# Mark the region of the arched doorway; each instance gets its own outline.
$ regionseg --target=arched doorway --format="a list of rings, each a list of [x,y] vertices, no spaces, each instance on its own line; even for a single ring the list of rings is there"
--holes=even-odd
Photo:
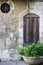
[[[24,20],[23,29],[23,38],[24,46],[25,44],[28,45],[26,44],[37,43],[39,40],[39,16],[35,14],[31,13],[28,13],[30,14],[25,15],[23,19]]]

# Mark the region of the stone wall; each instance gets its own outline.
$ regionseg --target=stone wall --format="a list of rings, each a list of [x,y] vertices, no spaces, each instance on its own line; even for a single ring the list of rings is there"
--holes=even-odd
[[[22,1],[18,0],[20,1],[14,0],[16,1],[13,1],[15,9],[14,7],[14,10],[10,10],[10,12],[6,14],[1,12],[0,10],[0,49],[6,49],[4,48],[8,49],[12,49],[10,48],[16,49],[14,48],[19,48],[19,14],[27,7],[26,4],[28,4],[24,1]],[[5,2],[7,2],[7,0],[6,1],[2,0],[4,1],[0,1],[0,5]]]
[[[43,2],[29,2],[29,13],[34,13],[39,16],[39,40],[42,44],[43,42]],[[24,17],[26,13],[27,15],[27,9],[23,11],[20,15],[20,20],[21,20],[20,23],[20,44],[21,42],[20,46],[21,48],[23,44],[23,15]],[[22,19],[21,19],[21,18],[22,18]]]
[[[43,43],[43,2],[30,2],[29,5],[30,3],[30,7],[29,11],[32,13],[34,13],[38,15],[39,17],[39,41]]]
[[[27,14],[27,12],[28,10],[27,10],[27,3],[26,0],[13,0],[14,6],[15,6],[14,10],[10,10],[10,12],[8,13],[7,14],[3,13],[0,11],[0,50],[2,51],[0,52],[0,56],[2,56],[3,59],[5,58],[6,60],[5,55],[7,56],[6,54],[8,54],[8,57],[7,58],[9,57],[9,52],[10,52],[10,55],[13,55],[14,54],[14,58],[18,56],[15,56],[16,54],[15,54],[16,53],[16,49],[23,46],[23,16],[25,16],[25,14]],[[39,36],[40,38],[39,41],[43,42],[43,2],[29,2],[30,5],[29,12],[37,14],[40,17],[40,20],[39,20]],[[7,2],[7,0],[4,1],[4,0],[3,1],[0,1],[0,6],[3,2]],[[1,50],[1,49],[4,49],[4,50]],[[5,51],[5,54],[4,54],[4,51]],[[5,50],[6,48],[7,50]],[[9,49],[9,50],[8,49]],[[7,51],[7,52],[6,51]],[[3,55],[2,55],[3,54]]]
[[[1,20],[0,18],[0,49],[4,49],[7,48],[11,49],[12,48],[16,48],[17,47],[19,42],[18,43],[19,34],[18,30],[19,26],[18,22],[19,22],[18,18],[14,18],[11,14],[11,16],[8,14],[9,15],[5,14],[4,14],[0,12],[1,15],[0,16]],[[16,47],[16,45],[17,45],[17,46]]]
[[[21,0],[22,1],[18,0],[20,1],[16,0],[13,0],[14,6],[15,7],[14,10],[10,10],[9,13],[5,14],[7,13],[2,13],[0,9],[0,58],[3,62],[4,61],[17,60],[21,58],[17,53],[17,49],[19,48],[20,44],[19,39],[20,41],[19,34],[19,26],[20,20],[19,22],[20,18],[19,20],[19,14],[27,8],[27,3],[26,2]],[[0,1],[0,7],[2,3],[7,2],[7,0],[2,0],[4,1]],[[6,56],[5,57],[5,55],[6,55]]]

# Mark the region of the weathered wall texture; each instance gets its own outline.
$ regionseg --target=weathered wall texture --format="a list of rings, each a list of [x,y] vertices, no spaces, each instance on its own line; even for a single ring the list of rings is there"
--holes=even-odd
[[[27,2],[25,1],[20,0],[16,0],[14,1],[13,1],[15,6],[15,10],[9,10],[11,11],[7,14],[5,14],[0,11],[0,40],[1,44],[0,45],[0,49],[1,49],[4,48],[2,49],[7,48],[11,48],[9,49],[14,48],[18,48],[20,44],[21,46],[23,43],[23,17],[26,13],[27,15]],[[43,41],[43,2],[29,2],[30,5],[29,12],[34,13],[38,15],[39,15],[40,18],[39,23],[39,37],[40,37],[39,41],[43,42],[42,39]],[[1,0],[0,2],[0,6],[4,1],[2,2]]]
[[[39,40],[42,44],[43,42],[43,2],[29,2],[29,13],[34,13],[38,15],[39,17]],[[20,41],[22,47],[23,42],[23,17],[27,12],[27,8],[26,11],[25,11],[21,14],[20,18],[21,22],[20,20]],[[21,19],[21,18],[22,18],[22,19]]]
[[[15,6],[15,10],[9,10],[11,11],[7,14],[3,13],[0,11],[0,49],[4,49],[6,50],[1,50],[0,52],[0,56],[2,59],[2,60],[6,59],[4,60],[8,59],[7,60],[9,59],[9,56],[11,56],[15,59],[16,58],[17,59],[18,58],[19,60],[18,55],[14,54],[16,53],[15,49],[20,47],[19,46],[21,47],[23,44],[23,16],[27,14],[27,5],[26,1],[22,0],[13,0]],[[39,15],[40,19],[39,22],[39,37],[40,37],[39,41],[43,42],[43,2],[29,2],[30,5],[29,12],[34,13],[38,15]],[[3,0],[3,1],[2,3],[2,0],[0,0],[0,6],[3,2],[4,2],[8,0]],[[6,49],[7,47],[7,51]],[[9,53],[10,51],[10,55]],[[9,49],[11,50],[8,50]],[[13,50],[12,51],[12,49],[13,49]],[[5,52],[5,53],[4,54],[4,52]],[[6,55],[6,56],[5,57],[5,55]],[[13,55],[14,55],[14,56],[13,57]],[[6,58],[6,57],[7,57],[8,58]],[[10,58],[10,60],[11,60],[11,59]]]
[[[30,7],[29,11],[32,13],[34,13],[38,15],[39,17],[39,39],[40,37],[39,41],[42,42],[43,42],[43,2],[30,2]]]
[[[14,1],[15,9],[16,10],[10,10],[10,12],[6,14],[1,12],[0,10],[0,49],[3,49],[8,48],[9,49],[13,48],[14,49],[19,47],[19,15],[27,6],[26,7],[26,2],[24,1],[15,1],[17,0]],[[0,2],[0,6],[2,3],[4,2]]]

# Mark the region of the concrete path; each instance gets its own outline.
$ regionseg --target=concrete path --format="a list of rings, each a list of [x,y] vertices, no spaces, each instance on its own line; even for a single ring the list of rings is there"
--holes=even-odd
[[[12,61],[8,61],[10,62],[0,62],[0,65],[29,65],[27,64],[23,61],[16,61],[18,62],[14,61],[16,62]]]

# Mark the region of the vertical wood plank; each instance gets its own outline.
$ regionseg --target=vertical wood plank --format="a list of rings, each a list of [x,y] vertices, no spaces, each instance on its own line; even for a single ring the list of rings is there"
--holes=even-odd
[[[36,43],[39,39],[39,17],[33,17],[29,15],[31,17],[24,17],[24,26],[23,33],[24,39],[24,43],[29,44],[34,43],[32,42]]]

